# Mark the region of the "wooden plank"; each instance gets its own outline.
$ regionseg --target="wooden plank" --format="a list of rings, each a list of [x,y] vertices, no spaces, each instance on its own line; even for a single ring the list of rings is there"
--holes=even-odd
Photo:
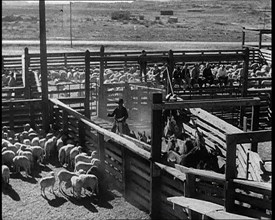
[[[184,193],[179,191],[172,187],[167,186],[169,185],[161,184],[160,188],[160,192],[161,194],[165,194],[167,196],[183,196]]]
[[[172,175],[174,179],[178,179],[184,182],[186,179],[186,175],[179,170],[178,170],[175,168],[170,167],[162,164],[160,163],[155,162],[156,165],[162,170]]]
[[[106,156],[108,156],[114,159],[118,162],[120,163],[118,164],[122,164],[123,162],[122,158],[120,157],[122,156],[119,156],[111,151],[109,149],[105,148],[105,152]]]
[[[234,207],[234,213],[237,213],[241,215],[252,217],[252,218],[261,219],[265,218],[272,219],[272,214],[267,214],[262,211],[257,210],[249,208],[239,205],[235,204]]]
[[[148,201],[142,197],[141,197],[139,193],[134,191],[129,191],[129,198],[132,198],[129,200],[137,204],[142,207],[146,210],[149,210],[150,205],[149,202],[150,201]]]
[[[264,131],[255,131],[242,133],[228,134],[229,135],[234,136],[235,139],[237,144],[244,143],[262,142],[271,141],[272,133],[271,135],[271,130],[268,130]]]
[[[166,175],[163,173],[162,172],[161,179],[162,184],[164,184],[179,191],[184,195],[185,189],[185,182],[184,182],[179,179],[174,179],[173,176],[169,175]]]
[[[156,110],[161,109],[169,109],[169,110],[185,108],[198,108],[220,106],[249,106],[256,105],[260,103],[260,99],[258,98],[239,98],[237,99],[217,99],[219,100],[214,99],[206,100],[208,99],[203,99],[198,102],[197,100],[192,100],[177,102],[173,102],[175,103],[168,102],[161,104],[154,104],[152,108]]]
[[[140,161],[138,158],[132,157],[131,157],[130,161],[130,165],[134,165],[135,166],[141,170],[149,175],[150,175],[150,171],[149,173],[150,167],[150,163],[149,161],[145,161],[141,160],[144,158],[140,158]]]
[[[198,181],[196,185],[197,187],[195,188],[199,191],[203,191],[208,195],[214,195],[218,197],[224,197],[224,193],[225,187],[223,186],[219,186],[219,185],[207,182]]]
[[[121,183],[122,179],[122,174],[115,169],[111,166],[108,166],[106,163],[105,167],[105,171],[106,170],[111,174],[117,178],[115,179],[119,179]]]
[[[129,175],[129,181],[132,181],[137,183],[141,185],[142,187],[143,185],[143,188],[149,189],[150,187],[150,182],[142,177],[132,172],[130,172]]]
[[[195,168],[190,168],[177,164],[175,164],[175,168],[183,173],[188,174],[190,174],[189,173],[193,175],[198,176],[201,178],[205,178],[222,184],[225,182],[225,176],[224,174],[220,174],[213,171],[204,170],[194,169]]]
[[[122,171],[122,165],[117,163],[118,162],[113,160],[113,159],[106,156],[105,161],[111,166],[115,168],[113,169],[115,169],[119,172],[121,173]]]
[[[119,146],[114,142],[109,142],[109,141],[105,143],[106,150],[107,148],[110,152],[111,151],[117,155],[121,157],[122,155],[121,147]]]
[[[142,197],[148,201],[149,203],[150,199],[150,195],[149,188],[145,189],[147,188],[144,188],[140,185],[134,182],[129,182],[127,183],[128,187],[127,185],[129,191],[133,191],[139,194],[140,196],[141,197]]]
[[[210,196],[205,194],[199,193],[196,195],[196,199],[197,199],[210,202],[220,205],[224,206],[225,200],[225,199],[220,197],[214,196]]]
[[[246,195],[241,193],[235,193],[235,200],[249,204],[254,208],[266,209],[271,210],[272,208],[272,202],[271,200],[267,200],[263,198],[258,198],[254,196],[250,195]]]
[[[144,172],[135,166],[132,165],[134,164],[130,164],[130,170],[133,172],[146,180],[150,181],[150,175],[149,175],[145,172]]]
[[[271,196],[272,189],[271,188],[271,183],[259,182],[243,180],[235,179],[233,181],[234,185],[234,189],[235,188],[245,189],[246,191],[250,191],[261,194],[269,196]]]
[[[221,220],[224,219],[224,220],[231,219],[249,220],[255,219],[253,218],[252,218],[245,216],[231,213],[223,211],[216,211],[214,212],[208,213],[207,216],[213,219]]]
[[[177,196],[173,197],[168,197],[167,200],[174,204],[178,205],[182,207],[187,208],[191,210],[195,211],[204,215],[207,215],[207,213],[215,211],[219,211],[219,210],[223,211],[224,207],[220,205],[216,204],[206,201],[196,199],[192,198],[188,198],[183,196]]]

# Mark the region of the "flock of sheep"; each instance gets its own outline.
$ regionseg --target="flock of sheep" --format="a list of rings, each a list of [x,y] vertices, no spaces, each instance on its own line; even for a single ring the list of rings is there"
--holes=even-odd
[[[25,171],[26,177],[29,178],[33,177],[33,171],[43,165],[48,163],[57,158],[59,163],[65,168],[61,170],[55,175],[54,171],[49,172],[47,176],[41,178],[39,182],[42,196],[46,196],[44,191],[48,187],[50,192],[54,193],[54,186],[58,179],[59,182],[58,187],[60,192],[62,189],[62,183],[65,183],[66,189],[71,187],[73,196],[80,199],[83,188],[86,195],[86,189],[90,190],[92,194],[98,196],[102,189],[104,175],[100,167],[100,161],[97,157],[97,152],[93,151],[90,156],[84,152],[81,146],[75,145],[72,140],[68,139],[66,135],[56,135],[52,133],[45,134],[41,128],[36,131],[27,124],[25,124],[23,132],[16,133],[4,126],[2,132],[2,180],[5,186],[8,186],[11,173],[17,173],[21,171]]]

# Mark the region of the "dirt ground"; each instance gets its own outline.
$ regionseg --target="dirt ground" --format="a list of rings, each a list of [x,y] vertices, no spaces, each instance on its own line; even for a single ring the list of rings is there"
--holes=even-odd
[[[86,196],[82,191],[82,197],[78,200],[73,197],[71,192],[71,188],[66,189],[63,185],[63,192],[58,192],[58,181],[55,183],[54,194],[50,193],[48,188],[46,191],[46,198],[42,197],[40,193],[40,188],[39,181],[42,177],[47,176],[49,172],[53,170],[56,175],[60,169],[65,169],[55,164],[48,164],[45,166],[40,166],[34,173],[34,177],[26,177],[24,170],[19,174],[12,174],[10,180],[10,186],[5,187],[2,183],[2,220],[31,219],[29,220],[36,219],[42,220],[47,219],[51,220],[56,219],[65,220],[75,219],[73,220],[87,219],[91,220],[118,219],[150,219],[149,214],[142,211],[126,201],[123,197],[121,193],[110,186],[109,190],[98,199],[88,191]]]

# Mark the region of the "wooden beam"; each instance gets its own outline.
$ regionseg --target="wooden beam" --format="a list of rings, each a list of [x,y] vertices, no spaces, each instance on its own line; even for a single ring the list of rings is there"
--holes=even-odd
[[[150,183],[150,217],[153,219],[159,219],[160,196],[160,171],[159,174],[156,168],[158,167],[153,163],[156,162],[160,162],[161,160],[161,148],[162,126],[162,111],[163,110],[159,109],[157,110],[152,110],[152,117],[151,128],[152,126],[151,135],[152,138],[151,149],[150,174],[151,174]],[[160,93],[154,93],[153,96],[153,104],[158,104],[162,103],[162,94]]]
[[[217,99],[219,100],[212,99],[192,100],[181,101],[173,102],[168,102],[160,104],[155,104],[151,107],[155,110],[162,109],[168,109],[173,110],[171,109],[191,108],[202,108],[206,107],[223,106],[240,106],[259,105],[260,103],[260,98],[256,97],[254,98],[239,98],[231,99],[233,98],[227,99]]]
[[[242,133],[228,134],[227,133],[227,137],[231,136],[229,137],[231,138],[236,140],[234,141],[236,144],[249,143],[253,143],[266,142],[271,141],[272,135],[272,134],[271,130],[264,130],[260,131],[254,131]]]
[[[88,49],[85,53],[85,100],[84,105],[85,109],[85,113],[84,115],[89,118],[90,118],[90,62],[89,57],[90,59],[90,53]]]
[[[26,47],[24,50],[23,61],[23,65],[22,78],[24,85],[25,90],[24,93],[24,98],[29,99],[31,98],[30,89],[30,79],[29,70],[30,60],[28,48]]]
[[[43,128],[46,133],[48,133],[49,129],[49,117],[48,113],[49,111],[48,104],[49,106],[48,99],[48,89],[47,66],[47,62],[46,33],[46,29],[45,8],[45,0],[39,0],[39,8],[40,28],[40,63],[41,73],[42,93],[42,110],[43,124]]]

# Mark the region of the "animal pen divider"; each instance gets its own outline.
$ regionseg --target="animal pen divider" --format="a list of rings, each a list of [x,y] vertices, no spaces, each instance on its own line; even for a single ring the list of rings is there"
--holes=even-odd
[[[56,129],[61,129],[72,138],[78,141],[81,145],[86,146],[88,151],[98,150],[100,160],[104,162],[101,167],[109,181],[116,184],[123,193],[126,200],[136,205],[140,208],[150,213],[153,219],[161,218],[162,219],[185,219],[196,216],[193,212],[189,212],[178,206],[168,201],[167,198],[178,196],[189,197],[211,202],[223,206],[226,211],[234,212],[230,209],[237,199],[239,202],[239,210],[249,210],[243,214],[249,216],[270,216],[267,210],[271,210],[271,185],[259,183],[249,180],[239,180],[244,178],[239,174],[240,168],[238,166],[238,176],[228,177],[229,174],[235,173],[238,162],[231,164],[227,167],[230,171],[225,174],[220,174],[210,171],[193,169],[181,166],[180,165],[175,168],[164,165],[160,163],[161,116],[162,108],[185,108],[185,102],[179,103],[162,103],[161,98],[161,94],[157,94],[158,98],[153,97],[152,114],[152,139],[151,152],[148,151],[148,146],[146,145],[143,149],[131,140],[102,128],[94,123],[88,118],[79,113],[58,100],[54,99],[49,100],[51,107],[51,122]],[[212,131],[217,129],[226,131],[222,134],[225,145],[225,150],[228,149],[226,143],[227,135],[238,135],[245,137],[246,133],[217,118],[212,115],[210,120],[215,119],[214,126],[211,127]],[[258,131],[248,133],[249,137],[256,134],[265,138],[258,138],[250,140],[246,138],[244,142],[252,143],[260,141],[266,141],[271,139],[271,131]],[[237,142],[237,148],[237,161],[242,159],[243,162],[247,162],[243,157],[250,148]],[[200,120],[210,114],[201,109],[195,108],[189,108],[195,116],[197,115]],[[249,172],[255,172],[251,177],[252,179],[259,174],[258,168],[254,166],[255,159],[251,158]],[[243,100],[239,100],[239,104],[257,104],[257,99]],[[211,139],[206,132],[206,137],[212,145],[216,144],[215,140]],[[232,196],[233,193],[235,197],[228,201],[227,197]],[[226,194],[229,186],[232,194]],[[194,102],[191,104],[196,107],[200,104]],[[250,213],[250,209],[255,209],[255,206],[257,210]],[[229,158],[235,153],[230,151]],[[255,158],[259,158],[258,154],[254,153]],[[190,102],[186,107],[192,107]],[[259,191],[265,196],[259,195]],[[227,158],[227,162],[232,160]],[[243,193],[243,189],[248,189],[244,192]],[[244,204],[251,201],[248,205]],[[242,167],[243,171],[247,169]],[[214,132],[211,137],[215,136]]]

